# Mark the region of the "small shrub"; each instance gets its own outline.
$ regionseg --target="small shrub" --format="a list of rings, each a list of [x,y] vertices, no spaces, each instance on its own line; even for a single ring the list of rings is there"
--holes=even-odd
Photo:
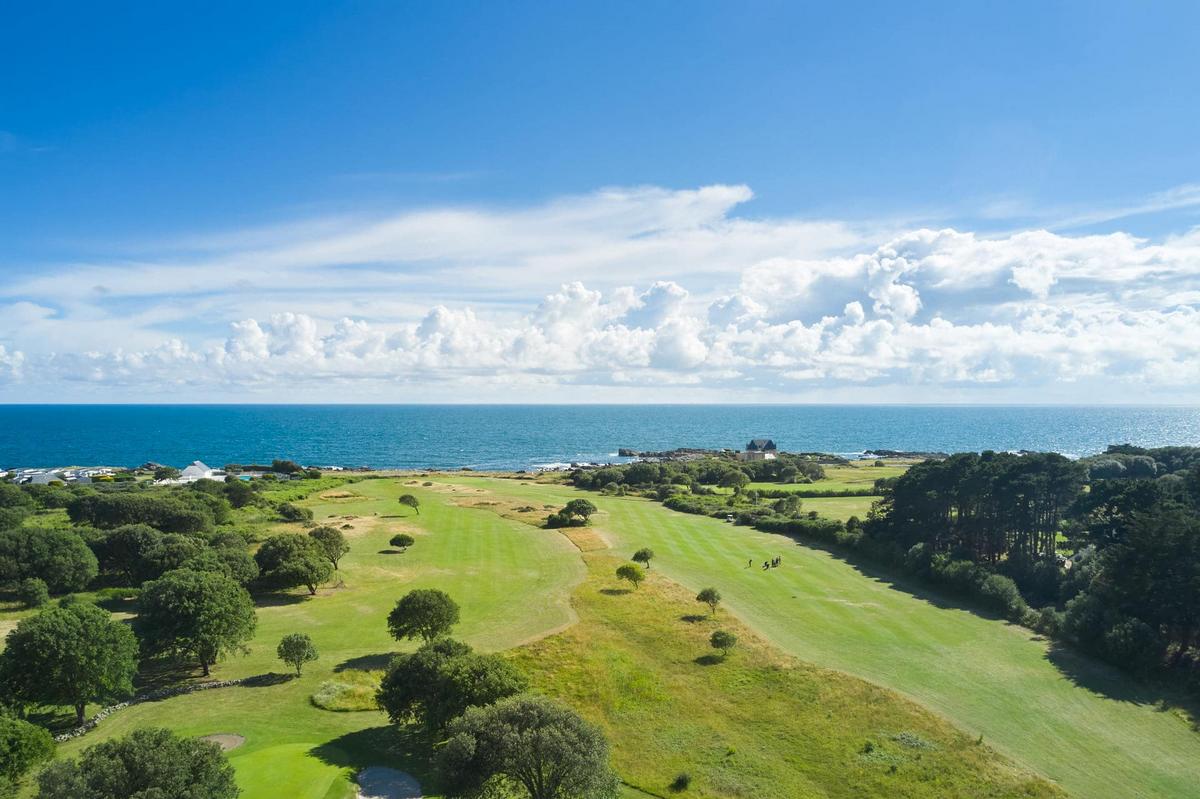
[[[681,772],[674,778],[669,787],[673,792],[681,792],[688,789],[691,783],[691,777],[689,773],[685,772]]]
[[[339,674],[336,679],[323,681],[310,698],[311,703],[318,708],[333,712],[357,712],[379,710],[376,697],[382,673],[362,671],[346,671]]]
[[[18,584],[16,594],[21,603],[28,608],[37,608],[46,605],[50,600],[50,596],[46,582],[35,576],[21,580]]]

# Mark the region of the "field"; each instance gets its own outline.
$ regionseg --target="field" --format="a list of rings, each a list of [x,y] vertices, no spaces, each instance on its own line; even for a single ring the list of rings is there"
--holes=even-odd
[[[729,609],[762,636],[804,661],[853,674],[898,691],[943,715],[970,735],[978,735],[1022,764],[1032,767],[1080,797],[1191,797],[1200,783],[1200,736],[1177,713],[1159,711],[1153,696],[1111,669],[1079,657],[1050,650],[1047,644],[1025,629],[977,615],[931,595],[902,590],[823,551],[798,545],[789,539],[703,517],[670,512],[652,501],[586,494],[603,512],[595,524],[620,552],[649,545],[657,554],[653,567],[692,590],[711,584],[719,588]],[[571,488],[512,485],[499,490],[524,497],[558,495],[561,501],[580,494]],[[761,560],[782,554],[784,567],[766,573],[746,566],[747,559]],[[459,482],[484,488],[499,481],[455,479]]]
[[[138,726],[161,724],[190,735],[237,734],[246,742],[229,754],[247,799],[349,799],[352,773],[365,766],[391,764],[429,783],[429,741],[393,730],[379,711],[329,712],[309,700],[330,679],[366,684],[399,645],[388,637],[383,620],[395,599],[413,587],[442,587],[463,606],[463,621],[454,634],[485,650],[504,651],[525,669],[540,689],[568,701],[607,730],[627,797],[652,795],[689,797],[926,796],[1053,796],[1057,791],[1025,769],[1051,778],[1077,797],[1185,797],[1200,783],[1200,736],[1175,714],[1155,710],[1122,677],[1089,663],[1055,655],[1026,631],[897,588],[821,551],[712,519],[675,513],[649,500],[607,497],[533,480],[447,475],[438,477],[374,479],[322,490],[303,501],[322,520],[346,526],[352,548],[332,586],[310,598],[302,591],[260,604],[258,633],[247,657],[233,657],[213,670],[216,679],[283,672],[273,650],[284,633],[310,633],[323,655],[298,679],[202,692],[118,711],[91,734],[61,747],[65,755]],[[555,532],[533,526],[550,508],[584,495],[601,508],[592,527]],[[650,581],[628,592],[610,576],[622,556],[640,545],[656,550]],[[718,624],[742,639],[726,662],[714,658],[706,637]],[[720,588],[725,600],[713,622],[690,597],[707,584]],[[805,509],[846,515],[845,498],[804,500]],[[402,555],[386,543],[397,531],[412,532],[418,543]],[[693,777],[692,788],[674,795],[665,786],[684,770]],[[784,566],[766,573],[745,563],[782,554]],[[420,515],[396,504],[399,493],[415,493],[422,502]]]

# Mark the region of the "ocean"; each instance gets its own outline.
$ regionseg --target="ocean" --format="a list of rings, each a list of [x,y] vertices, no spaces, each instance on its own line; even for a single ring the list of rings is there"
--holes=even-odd
[[[463,406],[449,405],[0,405],[0,468],[81,465],[135,466],[150,460],[179,467],[198,459],[214,466],[289,458],[308,465],[387,468],[525,469],[577,462],[618,462],[617,449],[662,450],[679,447],[740,448],[751,438],[769,437],[785,451],[819,451],[852,456],[873,449],[916,451],[1050,450],[1076,457],[1099,452],[1112,442],[1146,446],[1200,445],[1200,408],[1189,407],[686,405]]]

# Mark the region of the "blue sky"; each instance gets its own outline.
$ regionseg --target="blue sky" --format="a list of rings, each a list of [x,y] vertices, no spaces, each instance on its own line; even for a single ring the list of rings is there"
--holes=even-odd
[[[263,399],[298,389],[313,399],[460,400],[508,398],[656,400],[1073,401],[1104,395],[1139,401],[1195,401],[1200,352],[1151,352],[1162,336],[1198,334],[1200,187],[1200,5],[1193,3],[859,3],[599,3],[109,4],[42,4],[6,11],[0,46],[0,312],[0,400]],[[1144,348],[1078,346],[1099,336],[1145,341]]]

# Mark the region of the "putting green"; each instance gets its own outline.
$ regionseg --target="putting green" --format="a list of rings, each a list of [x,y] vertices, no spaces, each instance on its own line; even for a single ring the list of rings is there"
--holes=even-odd
[[[1157,710],[1151,695],[1114,669],[1075,655],[1052,653],[1048,644],[1024,628],[981,617],[931,596],[908,593],[821,550],[800,545],[789,539],[703,517],[673,512],[649,500],[603,496],[566,487],[507,480],[457,477],[453,481],[530,501],[563,503],[584,495],[601,509],[593,524],[619,551],[630,553],[645,545],[657,552],[652,566],[693,590],[712,584],[722,592],[725,605],[757,631],[805,661],[851,673],[896,690],[943,714],[971,735],[979,735],[1012,758],[1041,772],[1078,797],[1125,799],[1129,797],[1195,797],[1200,780],[1200,736],[1177,714]],[[760,561],[782,554],[784,567],[767,572],[746,566],[749,559]]]
[[[354,794],[347,769],[325,764],[309,755],[316,743],[294,743],[267,747],[251,754],[229,757],[237,773],[237,782],[244,796],[315,797],[322,799],[337,799]]]

